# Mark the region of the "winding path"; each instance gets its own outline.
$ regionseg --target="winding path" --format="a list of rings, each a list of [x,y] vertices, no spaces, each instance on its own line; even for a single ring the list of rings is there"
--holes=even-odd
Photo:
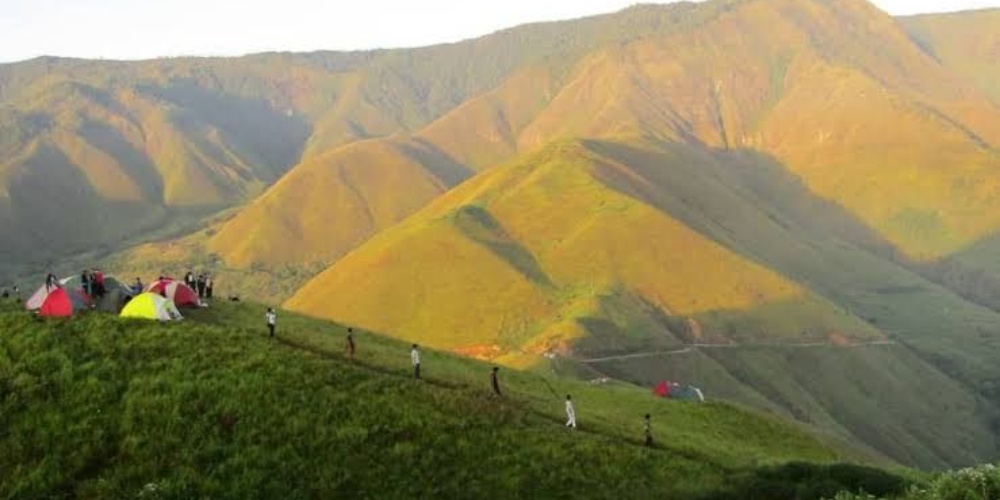
[[[877,346],[899,345],[896,341],[888,340],[877,340],[879,341],[862,342],[843,345],[826,342],[792,344],[774,343],[734,344],[690,344],[681,349],[666,351],[654,351],[635,353],[630,354],[587,359],[577,359],[576,361],[587,363],[592,363],[639,358],[688,354],[697,349],[727,349],[761,347],[790,348],[810,348],[831,347],[846,348],[850,349]]]

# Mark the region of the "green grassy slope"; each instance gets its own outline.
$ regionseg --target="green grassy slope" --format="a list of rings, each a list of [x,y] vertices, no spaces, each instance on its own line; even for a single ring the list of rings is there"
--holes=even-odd
[[[896,263],[890,245],[845,210],[816,196],[771,158],[758,154],[672,145],[625,146],[607,141],[588,141],[580,145],[552,146],[518,162],[498,167],[457,188],[403,224],[379,235],[308,284],[288,304],[314,315],[350,321],[398,336],[518,366],[530,365],[532,357],[550,349],[576,359],[679,350],[692,343],[773,345],[778,362],[744,349],[725,350],[727,363],[707,360],[715,369],[682,380],[706,387],[712,394],[785,414],[847,438],[866,443],[899,460],[933,469],[990,458],[997,452],[992,430],[997,408],[991,401],[998,344],[989,333],[1000,325],[998,315],[923,277],[904,260]],[[617,378],[650,384],[687,365],[683,357],[639,357],[590,366]],[[827,345],[829,357],[783,357],[781,343]],[[836,346],[887,342],[903,343],[872,358],[868,348],[850,349]],[[894,387],[890,403],[867,386]],[[780,276],[764,277],[755,263],[780,271]],[[674,219],[698,232],[680,231],[664,221]],[[705,243],[706,238],[740,257]],[[750,377],[755,368],[771,368]],[[642,230],[629,230],[633,220]]]
[[[152,496],[159,498],[277,496],[293,498],[339,495],[368,498],[390,498],[428,495],[512,497],[607,497],[620,495],[736,498],[738,480],[752,482],[760,466],[779,465],[791,459],[822,463],[859,457],[855,452],[843,453],[784,423],[721,404],[687,404],[653,399],[644,391],[623,386],[603,387],[527,373],[500,373],[506,396],[500,401],[488,396],[488,365],[425,351],[423,382],[410,379],[406,344],[359,332],[357,360],[349,361],[342,356],[343,327],[281,313],[278,340],[268,340],[260,327],[261,306],[218,303],[175,324],[152,324],[89,314],[69,321],[37,321],[6,305],[0,315],[0,385],[3,389],[0,442],[0,494],[16,497],[63,495],[91,497]],[[848,467],[836,469],[802,465],[819,479],[794,481],[791,474],[778,484],[784,491],[809,488],[818,494],[865,487],[881,495],[899,489],[901,481],[884,473]],[[574,433],[563,428],[561,397],[548,391],[575,395],[581,428]],[[657,448],[648,451],[639,445],[642,413],[652,412]]]
[[[588,362],[585,366],[603,375],[653,385],[661,380],[695,383],[709,396],[772,410],[867,445],[901,461],[929,469],[944,469],[954,464],[974,464],[996,453],[989,419],[995,412],[973,391],[929,366],[926,362],[902,346],[887,344],[848,348],[832,346],[796,347],[769,346],[721,348],[693,348],[687,352]]]

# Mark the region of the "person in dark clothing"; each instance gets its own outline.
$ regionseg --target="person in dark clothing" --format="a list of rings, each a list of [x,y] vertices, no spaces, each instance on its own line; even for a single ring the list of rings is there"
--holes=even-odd
[[[348,333],[346,339],[346,351],[349,358],[353,360],[356,348],[353,336],[353,329],[348,327]]]
[[[646,414],[644,420],[645,447],[653,447],[653,440],[651,430],[650,414]]]
[[[417,344],[413,344],[411,351],[411,360],[414,370],[414,375],[415,379],[420,379],[420,353]]]
[[[192,272],[188,271],[184,277],[184,283],[193,290],[197,289],[194,276]]]
[[[491,382],[492,388],[497,397],[502,397],[502,395],[499,384],[498,377],[498,373],[499,367],[493,367],[491,377]]]
[[[93,296],[99,298],[103,297],[105,293],[104,280],[104,276],[102,271],[95,269],[93,272],[92,282]]]
[[[144,286],[140,278],[138,276],[135,280],[135,282],[132,287],[132,291],[134,295],[138,295],[142,293]]]
[[[84,270],[81,274],[81,285],[84,292],[86,294],[89,296],[92,295],[90,275],[88,271]]]
[[[199,274],[196,280],[196,289],[199,299],[203,299],[205,296],[205,278],[204,274]]]
[[[210,274],[206,274],[205,281],[205,298],[212,299],[213,295],[213,291],[214,281]]]

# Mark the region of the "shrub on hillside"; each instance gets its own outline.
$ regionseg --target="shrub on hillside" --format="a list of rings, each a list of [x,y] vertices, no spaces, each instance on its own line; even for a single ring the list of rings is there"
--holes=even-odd
[[[846,464],[821,465],[801,462],[793,462],[784,465],[760,468],[746,472],[738,480],[731,482],[729,488],[708,497],[714,500],[734,499],[803,500],[815,500],[834,497],[841,491],[865,492],[871,494],[883,496],[890,496],[902,494],[910,485],[905,479],[882,470],[868,467]],[[858,499],[868,498],[859,495]]]
[[[901,500],[991,500],[1000,499],[1000,468],[993,465],[988,464],[972,468],[967,468],[943,474],[938,476],[926,486],[912,486],[904,495],[897,497],[889,497]],[[875,500],[883,497],[878,497],[865,493],[851,493],[846,491],[833,496],[832,500]],[[848,491],[860,491],[855,488]]]

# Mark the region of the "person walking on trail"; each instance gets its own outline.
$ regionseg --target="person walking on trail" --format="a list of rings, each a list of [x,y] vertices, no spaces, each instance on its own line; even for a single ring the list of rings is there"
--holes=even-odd
[[[646,414],[644,420],[644,425],[645,443],[644,443],[646,447],[653,447],[653,440],[651,431],[651,427],[650,414]]]
[[[414,375],[415,379],[420,379],[420,354],[417,344],[413,344],[411,351],[411,360],[414,370]]]
[[[274,338],[275,334],[276,318],[276,314],[273,308],[268,308],[266,315],[267,324],[269,332],[269,337]]]
[[[346,340],[346,351],[349,358],[353,360],[355,352],[355,344],[353,336],[353,328],[348,328],[348,332]]]
[[[577,428],[575,409],[571,397],[571,395],[567,395],[566,400],[565,407],[567,418],[566,426],[576,430],[576,426]]]
[[[503,397],[500,389],[498,377],[498,373],[499,367],[494,366],[492,370],[491,379],[491,383],[493,391],[497,397]]]

